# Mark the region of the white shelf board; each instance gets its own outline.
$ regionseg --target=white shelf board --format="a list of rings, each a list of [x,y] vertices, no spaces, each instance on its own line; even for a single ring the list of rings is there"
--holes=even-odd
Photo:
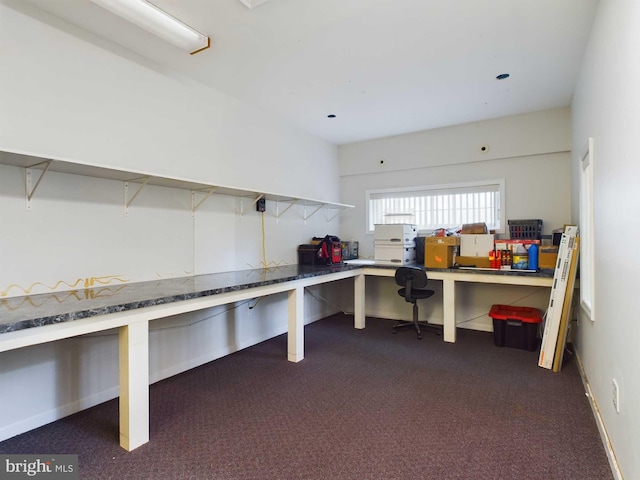
[[[300,205],[322,205],[327,208],[336,209],[354,208],[353,205],[344,204],[315,199],[273,193],[199,182],[187,179],[159,176],[148,173],[136,171],[128,171],[50,158],[46,158],[4,151],[0,151],[0,164],[25,168],[45,169],[46,162],[51,161],[48,171],[53,172],[85,176],[127,182],[135,182],[141,179],[149,178],[147,185],[151,185],[197,191],[214,188],[214,194],[255,198],[260,195],[268,201],[287,202],[297,201]]]

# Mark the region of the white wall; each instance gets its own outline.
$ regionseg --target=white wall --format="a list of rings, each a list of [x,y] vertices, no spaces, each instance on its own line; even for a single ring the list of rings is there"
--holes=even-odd
[[[342,215],[341,231],[344,239],[359,240],[361,257],[373,258],[373,234],[366,234],[365,190],[370,189],[433,185],[505,178],[506,198],[505,219],[539,218],[543,220],[543,234],[571,222],[570,108],[562,108],[512,117],[415,133],[340,146],[339,150],[341,199],[356,207]],[[492,331],[492,320],[487,314],[492,304],[503,303],[547,309],[549,293],[547,289],[527,287],[497,288],[485,285],[465,285],[458,295],[460,306],[458,317],[460,327]],[[367,279],[367,314],[395,319],[403,311],[390,281],[383,279]],[[439,295],[421,310],[421,316],[442,324],[440,284],[432,282]],[[489,145],[489,153],[481,153],[480,145]]]
[[[179,76],[114,53],[67,32],[65,25],[21,2],[0,2],[0,41],[3,73],[0,77],[0,150],[212,183],[338,202],[337,148],[220,93],[189,82]],[[97,278],[106,281],[105,295],[123,279],[130,282],[257,267],[263,261],[261,216],[252,207],[240,216],[237,198],[212,195],[192,217],[190,191],[147,185],[124,216],[123,182],[48,172],[37,191],[30,212],[25,209],[25,169],[0,164],[0,310],[14,307],[11,296],[57,290],[61,299],[76,295],[67,291],[78,279]],[[117,333],[107,332],[0,354],[0,440],[117,396]],[[286,331],[286,297],[277,295],[258,302],[246,302],[153,322],[150,344],[150,375],[153,382]],[[297,263],[296,245],[308,242],[311,237],[338,233],[339,219],[329,220],[320,212],[304,222],[302,206],[296,206],[276,220],[274,202],[268,202],[264,221],[268,264]],[[338,285],[333,288],[313,288],[306,296],[305,321],[312,321],[337,311]],[[330,301],[326,303],[313,297],[314,291]]]
[[[0,77],[0,150],[19,152],[172,177],[191,179],[203,182],[338,202],[338,185],[330,180],[337,175],[336,147],[294,128],[271,114],[248,106],[230,97],[138,59],[135,63],[131,53],[125,58],[78,37],[77,30],[22,2],[19,12],[0,2],[0,33],[3,73]],[[310,182],[309,178],[329,178],[327,182]]]
[[[384,173],[403,170],[420,169],[444,165],[465,164],[495,159],[502,159],[569,151],[571,139],[570,108],[560,108],[510,117],[418,132],[339,146],[340,160],[340,176],[346,176],[370,173]],[[489,145],[489,150],[482,154],[479,148],[483,145]],[[385,160],[382,166],[379,162],[380,158]]]
[[[640,365],[640,324],[638,320],[638,258],[633,253],[636,249],[634,242],[640,235],[640,225],[636,219],[640,206],[637,183],[640,176],[637,139],[640,128],[640,73],[638,58],[640,47],[640,3],[635,0],[601,0],[597,12],[572,105],[573,117],[573,175],[575,187],[573,195],[573,214],[575,222],[579,220],[579,156],[585,152],[588,137],[594,137],[595,269],[595,322],[591,323],[583,314],[579,317],[577,347],[598,408],[624,478],[640,478],[640,377],[637,372]],[[613,378],[619,383],[620,413],[615,412],[611,399]],[[611,241],[612,232],[623,241],[619,249]]]

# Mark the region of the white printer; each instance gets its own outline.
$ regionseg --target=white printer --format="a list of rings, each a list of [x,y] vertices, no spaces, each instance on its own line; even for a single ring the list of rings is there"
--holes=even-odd
[[[416,259],[416,252],[415,239],[417,235],[417,226],[413,224],[376,224],[374,236],[374,258],[377,263],[393,265],[403,265],[415,263]]]

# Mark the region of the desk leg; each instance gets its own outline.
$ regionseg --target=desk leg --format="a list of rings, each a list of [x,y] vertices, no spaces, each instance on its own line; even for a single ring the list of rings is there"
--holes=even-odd
[[[130,451],[149,441],[149,371],[148,322],[140,322],[132,325],[120,327],[119,332],[120,393],[119,401],[120,433],[120,446]]]
[[[365,274],[361,274],[354,277],[354,327],[358,329],[365,329]]]
[[[304,287],[298,287],[288,292],[288,360],[292,362],[298,362],[304,359]]]
[[[455,280],[443,280],[443,310],[444,318],[443,339],[447,342],[455,343],[456,339],[456,317],[455,308],[456,304],[455,293]]]

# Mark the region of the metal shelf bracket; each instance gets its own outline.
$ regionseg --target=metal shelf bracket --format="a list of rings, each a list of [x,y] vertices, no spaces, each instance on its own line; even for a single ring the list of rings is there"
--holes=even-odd
[[[325,217],[328,223],[329,222],[331,221],[339,215],[344,211],[344,208],[337,208],[335,209],[326,209],[325,212]],[[329,218],[328,211],[330,210],[336,210],[336,212],[332,214]]]
[[[307,214],[307,207],[305,204],[303,218],[305,222],[312,216],[325,206],[322,204],[318,206],[309,214]]]
[[[258,201],[264,197],[264,194],[260,194],[251,202],[250,206],[251,206],[255,205]]]
[[[289,201],[289,205],[284,208],[280,213],[279,208],[279,201],[276,201],[276,216],[275,214],[276,219],[278,219],[286,212],[298,202],[298,200],[296,199],[292,199],[294,200]]]
[[[52,162],[51,159],[47,161],[38,163],[26,168],[25,171],[26,172],[25,179],[25,188],[26,210],[29,211],[31,210],[31,201],[40,183],[50,167]],[[33,176],[34,168],[41,165],[45,165],[45,167],[35,182],[33,185]]]
[[[264,194],[259,194],[250,204],[249,206],[255,205],[259,200],[265,196]],[[240,216],[242,217],[244,214],[243,197],[240,197]]]
[[[192,198],[192,216],[194,216],[198,208],[213,194],[216,189],[215,187],[208,188],[210,189],[195,190],[191,192]],[[198,193],[204,194],[204,197],[196,203]]]
[[[125,216],[128,216],[128,210],[130,206],[134,200],[143,189],[152,177],[141,177],[139,178],[135,178],[124,182],[124,212]],[[133,195],[129,199],[128,197],[129,183],[131,182],[140,183],[139,187]]]

